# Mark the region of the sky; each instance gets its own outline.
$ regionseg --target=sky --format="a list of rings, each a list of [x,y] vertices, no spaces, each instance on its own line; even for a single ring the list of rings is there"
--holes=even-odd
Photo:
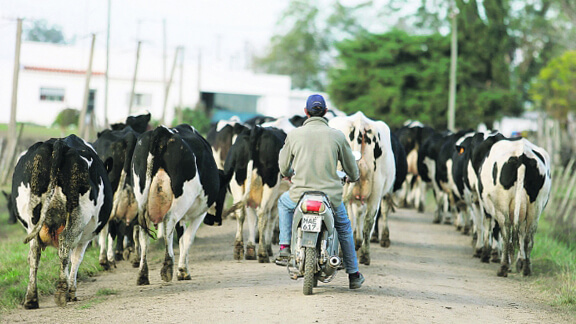
[[[162,55],[164,44],[163,28],[165,20],[167,51],[172,51],[178,46],[184,46],[186,57],[196,57],[200,48],[204,57],[221,60],[245,62],[247,57],[254,54],[263,55],[271,38],[278,30],[277,21],[283,11],[287,6],[290,0],[111,0],[111,26],[110,45],[115,51],[135,52],[138,40],[143,41],[143,49],[156,52]],[[91,33],[96,33],[96,47],[105,49],[108,11],[108,0],[0,0],[0,41],[4,44],[14,44],[16,29],[15,18],[24,18],[24,27],[30,27],[34,19],[45,19],[48,26],[60,26],[67,40],[74,38],[76,45],[89,47]],[[13,57],[14,45],[0,47],[0,58]],[[364,0],[340,0],[345,6],[366,1]],[[327,7],[334,0],[315,0]],[[375,4],[387,2],[386,0],[375,0]]]
[[[184,45],[190,55],[201,48],[206,55],[231,56],[244,54],[246,50],[263,50],[273,34],[277,18],[288,3],[287,1],[256,0],[133,0],[111,0],[111,28],[110,41],[111,47],[119,50],[134,51],[138,40],[142,40],[144,48],[161,52],[163,48],[164,37],[163,28],[165,19],[166,33],[166,48],[171,49]],[[60,26],[67,40],[75,36],[77,45],[89,44],[90,33],[96,33],[96,47],[106,47],[108,0],[0,0],[0,37],[4,43],[8,39],[15,39],[15,18],[25,18],[24,23],[31,27],[31,20],[42,19],[47,21],[48,26]]]

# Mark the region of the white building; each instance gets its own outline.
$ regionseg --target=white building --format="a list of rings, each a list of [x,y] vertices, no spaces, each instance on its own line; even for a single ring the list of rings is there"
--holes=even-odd
[[[178,61],[167,100],[164,123],[170,125],[174,117],[174,108],[180,106],[193,108],[201,98],[216,119],[226,119],[234,114],[244,119],[259,114],[276,117],[303,114],[306,97],[313,92],[291,90],[290,76],[258,74],[249,71],[229,70],[215,64],[199,64],[196,60],[182,63]],[[87,69],[90,53],[88,48],[33,42],[22,42],[21,52],[16,121],[45,125],[51,125],[60,111],[66,108],[80,109],[83,103]],[[90,85],[89,109],[93,109],[96,127],[104,127],[106,116],[109,123],[122,122],[129,114],[129,105],[136,62],[136,47],[133,52],[118,52],[111,49],[109,67],[108,108],[105,114],[105,85],[106,55],[105,50],[95,50]],[[162,55],[147,49],[145,43],[141,49],[131,114],[150,111],[154,120],[162,120],[164,101],[164,73]],[[11,101],[13,61],[0,61],[0,123],[8,123]],[[166,67],[166,79],[170,78],[174,57],[174,51],[168,55]],[[201,58],[202,62],[211,60]]]

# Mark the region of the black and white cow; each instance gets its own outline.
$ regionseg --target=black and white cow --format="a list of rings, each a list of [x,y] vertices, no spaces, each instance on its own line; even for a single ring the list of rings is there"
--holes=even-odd
[[[390,239],[389,228],[387,222],[389,213],[397,203],[394,202],[394,197],[402,188],[406,178],[408,167],[405,151],[397,136],[391,132],[390,135],[396,170],[395,178],[392,190],[392,193],[386,194],[383,199],[387,200],[386,205],[382,204],[388,209],[383,210],[384,207],[380,209],[376,221],[372,238],[372,242],[378,242],[383,247],[390,247]]]
[[[434,215],[433,223],[441,223],[445,215],[447,215],[449,211],[448,196],[439,186],[436,180],[437,160],[442,147],[446,139],[452,133],[448,132],[435,132],[425,140],[419,150],[417,160],[418,173],[425,183],[431,184],[436,202],[436,209]]]
[[[501,266],[498,272],[498,276],[507,277],[515,247],[519,245],[519,252],[517,258],[517,271],[530,276],[532,269],[530,256],[533,245],[533,240],[537,227],[539,218],[549,199],[551,184],[550,159],[548,153],[543,149],[522,138],[508,139],[498,136],[492,136],[477,146],[472,153],[472,166],[478,178],[477,191],[485,213],[493,218],[499,223],[503,242],[501,262]]]
[[[353,115],[345,117],[335,117],[328,122],[330,126],[343,132],[348,139],[351,149],[362,153],[358,164],[360,175],[359,181],[345,184],[343,191],[343,200],[347,208],[348,214],[351,219],[357,249],[359,249],[358,257],[360,263],[370,265],[370,241],[376,217],[380,208],[384,211],[383,228],[381,233],[385,234],[389,232],[387,228],[387,215],[389,200],[383,198],[388,194],[392,192],[396,174],[396,168],[391,139],[390,130],[387,124],[381,121],[374,121],[367,118],[362,112],[358,112]]]
[[[455,143],[456,147],[453,157],[453,164],[452,173],[457,193],[464,200],[466,212],[472,215],[475,243],[474,241],[475,249],[474,256],[481,258],[482,262],[489,262],[491,249],[494,262],[500,262],[496,240],[493,244],[490,244],[491,239],[490,235],[493,221],[491,217],[485,217],[483,210],[480,204],[480,199],[477,191],[478,179],[472,165],[472,154],[477,146],[489,138],[502,139],[503,135],[496,132],[478,132],[463,136]],[[494,250],[489,246],[494,245]]]
[[[214,158],[216,162],[218,169],[223,170],[226,157],[237,136],[245,129],[249,128],[243,125],[242,125],[238,117],[235,116],[229,120],[223,120],[212,124],[208,133],[206,139],[210,144],[212,148]]]
[[[257,221],[259,231],[258,262],[267,263],[273,252],[271,246],[272,235],[277,216],[277,201],[281,194],[289,189],[289,184],[286,180],[282,180],[279,170],[278,161],[279,153],[284,144],[286,133],[279,129],[271,127],[261,127],[257,126],[249,130],[247,129],[239,135],[230,150],[224,166],[224,173],[227,180],[230,184],[230,190],[235,201],[232,209],[236,211],[237,227],[234,250],[234,259],[239,260],[244,257],[248,260],[256,259],[255,242]],[[248,219],[249,236],[244,255],[243,225],[246,218]]]
[[[107,233],[102,231],[99,238],[100,252],[99,262],[106,271],[115,266],[115,262],[123,259],[125,235],[128,242],[126,249],[126,259],[136,251],[132,236],[134,225],[137,221],[137,208],[131,180],[132,173],[131,168],[132,157],[139,133],[128,126],[120,130],[112,130],[108,129],[98,133],[98,137],[93,145],[99,156],[106,164],[111,166],[108,173],[114,195],[114,200]],[[114,248],[114,239],[117,243]],[[138,260],[132,260],[137,264]]]
[[[77,287],[76,276],[86,248],[91,241],[107,224],[112,206],[112,190],[105,167],[93,148],[82,139],[74,135],[59,139],[52,139],[32,145],[19,159],[14,171],[12,180],[11,211],[26,229],[27,233],[25,243],[31,243],[28,258],[30,266],[29,281],[24,303],[26,309],[38,309],[37,272],[42,250],[48,246],[57,247],[60,260],[59,280],[56,288],[55,301],[58,306],[65,306],[67,302],[76,300],[76,291]]]
[[[460,196],[454,180],[452,171],[454,162],[453,158],[456,153],[456,142],[463,137],[467,136],[471,136],[475,133],[471,130],[462,130],[445,137],[436,160],[436,166],[435,181],[438,187],[447,195],[448,199],[449,213],[444,215],[444,223],[451,223],[453,220],[458,229],[467,234],[470,229],[469,218],[469,214],[462,196]]]
[[[221,224],[221,214],[226,191],[222,189],[219,172],[216,166],[209,143],[191,126],[183,124],[172,128],[162,126],[141,135],[134,150],[132,161],[133,185],[139,216],[139,224],[143,229],[140,233],[141,257],[137,285],[149,285],[147,258],[148,237],[152,228],[162,222],[166,247],[165,258],[161,272],[162,279],[167,282],[172,280],[174,267],[173,236],[177,222],[186,227],[178,242],[180,249],[177,280],[191,280],[188,265],[188,254],[198,228],[202,222],[212,225],[216,222]],[[207,210],[216,204],[216,215],[207,215]]]
[[[417,162],[418,160],[418,153],[424,141],[435,133],[434,129],[419,122],[415,121],[409,121],[399,129],[395,133],[404,149],[406,156],[408,172],[404,183],[402,189],[399,193],[401,199],[400,206],[415,207],[420,212],[424,212],[425,208],[426,184],[419,175]]]

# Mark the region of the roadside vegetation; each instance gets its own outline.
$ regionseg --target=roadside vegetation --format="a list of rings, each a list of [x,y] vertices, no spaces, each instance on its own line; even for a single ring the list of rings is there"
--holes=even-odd
[[[25,296],[28,283],[29,271],[29,267],[27,259],[29,249],[29,245],[22,243],[26,233],[23,227],[18,223],[11,225],[7,224],[8,214],[5,197],[1,194],[0,201],[0,251],[4,252],[0,254],[0,314],[13,309],[22,305]],[[48,247],[42,253],[40,264],[38,271],[38,292],[41,296],[51,295],[55,292],[55,287],[59,274],[59,261],[56,248]],[[78,278],[79,285],[85,279],[95,275],[102,270],[98,260],[99,252],[97,248],[88,248],[79,269]],[[1,188],[5,190],[8,188]]]

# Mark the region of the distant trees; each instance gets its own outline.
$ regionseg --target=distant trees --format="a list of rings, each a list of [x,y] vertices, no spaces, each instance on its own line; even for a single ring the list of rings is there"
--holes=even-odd
[[[576,114],[576,51],[567,51],[562,55],[553,59],[542,69],[534,82],[530,92],[535,102],[540,107],[552,117],[565,124],[569,114]]]
[[[65,44],[67,43],[62,32],[61,27],[56,25],[48,26],[47,20],[34,20],[31,27],[25,30],[24,35],[25,35],[25,39],[29,41],[44,42],[59,44]]]

